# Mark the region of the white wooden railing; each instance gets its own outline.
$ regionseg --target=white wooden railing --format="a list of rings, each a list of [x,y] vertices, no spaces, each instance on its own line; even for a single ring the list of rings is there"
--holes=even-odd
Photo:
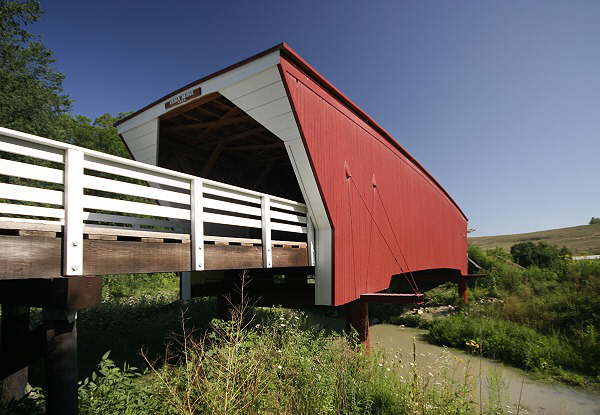
[[[192,243],[192,270],[204,270],[204,223],[212,223],[262,229],[263,267],[272,267],[272,230],[307,234],[308,250],[312,252],[312,227],[304,204],[238,187],[177,172],[28,134],[0,127],[0,152],[23,156],[20,161],[10,160],[0,154],[0,177],[24,178],[17,185],[0,179],[0,220],[22,221],[59,224],[63,225],[64,260],[63,275],[80,275],[83,268],[83,240],[84,228],[97,227],[116,229],[135,229],[150,233],[187,233]],[[124,200],[121,195],[132,196],[145,200]]]

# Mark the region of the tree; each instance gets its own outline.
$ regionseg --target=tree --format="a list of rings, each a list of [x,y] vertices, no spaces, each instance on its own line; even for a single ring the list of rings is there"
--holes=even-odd
[[[541,242],[536,244],[532,242],[522,242],[512,246],[510,251],[514,261],[524,267],[537,266],[541,268],[553,268],[558,266],[566,260],[570,259],[572,253],[565,247],[561,248]]]
[[[600,217],[592,217],[589,223],[590,225],[599,224],[600,224]]]
[[[122,114],[114,117],[109,114],[105,114],[97,118],[92,122],[89,118],[79,115],[65,115],[59,117],[55,125],[53,138],[71,144],[126,158],[130,158],[130,154],[118,134],[114,124]]]
[[[85,117],[68,114],[71,107],[71,101],[63,91],[62,84],[64,75],[50,67],[54,60],[51,53],[37,38],[26,30],[26,26],[38,20],[43,13],[37,0],[14,1],[0,0],[0,126],[34,134],[124,157],[130,157],[113,124],[118,119],[106,113],[93,121]]]
[[[52,54],[35,36],[26,31],[24,27],[38,20],[42,13],[39,2],[34,0],[16,1],[0,0],[0,126],[49,137],[54,137],[57,118],[70,110],[71,101],[63,92],[62,84],[64,77],[61,73],[53,69],[51,65],[54,61]]]

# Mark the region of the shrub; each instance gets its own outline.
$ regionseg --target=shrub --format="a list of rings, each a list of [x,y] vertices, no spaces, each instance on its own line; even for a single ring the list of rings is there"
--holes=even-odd
[[[541,242],[536,243],[530,242],[522,242],[512,246],[510,252],[514,261],[524,267],[529,267],[533,265],[543,268],[550,268],[559,266],[563,260],[570,259],[571,253],[566,247],[561,248]]]
[[[592,217],[589,222],[589,225],[600,224],[600,218],[598,217]]]
[[[523,369],[545,371],[560,368],[582,371],[589,370],[581,353],[565,339],[557,335],[542,335],[535,330],[513,322],[497,319],[464,315],[464,314],[436,320],[431,323],[428,339],[435,344],[452,346],[467,349],[467,343],[472,339],[482,346],[482,352],[484,356],[503,360]]]

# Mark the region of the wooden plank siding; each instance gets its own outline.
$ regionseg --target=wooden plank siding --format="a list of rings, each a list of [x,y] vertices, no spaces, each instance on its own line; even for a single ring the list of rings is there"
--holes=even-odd
[[[389,287],[392,276],[413,271],[442,268],[458,270],[463,274],[467,274],[466,237],[466,219],[458,207],[428,173],[390,138],[373,127],[371,120],[340,98],[341,93],[325,85],[326,81],[292,52],[281,58],[281,70],[292,107],[302,134],[301,141],[306,150],[332,225],[333,288],[332,301],[333,305],[341,305],[359,298],[361,294],[381,291]]]

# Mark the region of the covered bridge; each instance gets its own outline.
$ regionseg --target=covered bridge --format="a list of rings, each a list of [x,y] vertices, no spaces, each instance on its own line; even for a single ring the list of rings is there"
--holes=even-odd
[[[191,83],[159,99],[117,123],[118,130],[135,160],[306,203],[309,252],[309,266],[314,265],[314,304],[337,306],[386,289],[395,275],[412,275],[410,289],[418,292],[418,280],[412,281],[416,272],[438,270],[434,278],[448,279],[467,274],[467,218],[451,197],[429,173],[389,134],[286,44],[281,44]],[[245,230],[219,230],[230,235],[249,237]],[[201,276],[192,276],[192,283],[202,281]]]

